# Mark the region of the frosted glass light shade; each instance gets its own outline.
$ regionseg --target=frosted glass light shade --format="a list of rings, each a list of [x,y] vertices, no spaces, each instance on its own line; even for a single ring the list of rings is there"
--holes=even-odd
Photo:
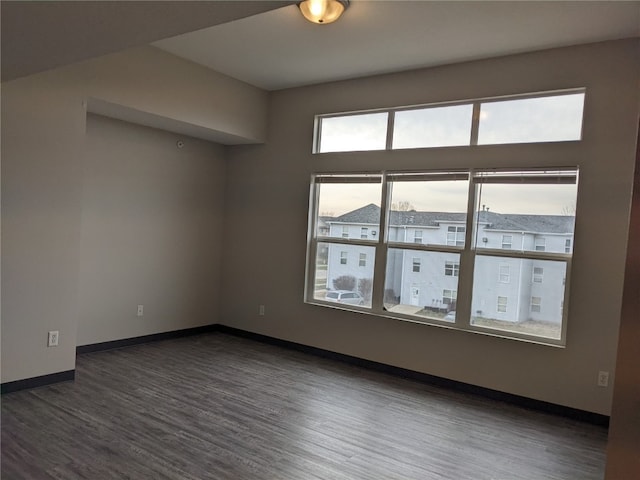
[[[313,23],[320,24],[327,24],[336,21],[342,14],[349,4],[349,0],[304,0],[298,4],[300,11],[307,20]]]

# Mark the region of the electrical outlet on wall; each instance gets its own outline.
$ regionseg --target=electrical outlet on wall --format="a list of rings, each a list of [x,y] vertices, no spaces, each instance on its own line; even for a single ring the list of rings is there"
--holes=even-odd
[[[259,305],[259,314],[260,316],[264,316],[265,314],[265,306],[263,305]]]
[[[597,381],[597,385],[600,387],[607,387],[609,382],[609,372],[605,371],[599,371]]]
[[[48,334],[48,339],[47,346],[50,347],[58,346],[59,338],[59,331],[49,331]]]
[[[137,304],[137,315],[138,317],[142,317],[144,314],[144,305],[139,304],[138,306]]]

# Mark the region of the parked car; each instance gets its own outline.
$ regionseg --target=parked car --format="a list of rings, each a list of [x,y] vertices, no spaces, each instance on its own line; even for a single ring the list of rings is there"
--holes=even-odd
[[[326,300],[344,304],[355,305],[364,305],[364,299],[359,293],[351,291],[343,290],[335,290],[333,291],[327,291],[325,298]]]

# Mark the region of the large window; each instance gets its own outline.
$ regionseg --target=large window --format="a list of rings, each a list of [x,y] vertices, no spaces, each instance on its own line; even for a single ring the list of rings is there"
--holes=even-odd
[[[560,345],[565,342],[567,293],[564,280],[570,273],[571,254],[566,247],[573,244],[574,216],[566,214],[576,202],[578,172],[574,169],[532,170],[523,171],[485,170],[429,172],[384,172],[373,174],[352,174],[313,175],[312,182],[306,297],[307,302],[390,317]],[[335,291],[355,291],[363,300],[362,305],[332,301]],[[344,228],[367,228],[372,234],[366,238],[343,237]],[[544,251],[540,249],[540,238],[546,239]],[[421,241],[415,242],[418,230]]]
[[[559,92],[548,92],[504,98],[494,98],[387,109],[373,112],[352,112],[344,114],[319,115],[316,119],[316,133],[314,153],[446,147],[477,145],[574,141],[581,139],[584,98],[584,89],[572,89]]]

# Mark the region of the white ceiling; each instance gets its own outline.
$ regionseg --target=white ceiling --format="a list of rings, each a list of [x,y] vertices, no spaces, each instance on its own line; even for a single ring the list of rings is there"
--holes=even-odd
[[[350,7],[338,22],[328,25],[316,25],[306,22],[294,5],[152,43],[157,47],[264,89],[273,90],[371,75],[478,59],[569,45],[640,36],[640,1],[452,1],[352,0]]]

